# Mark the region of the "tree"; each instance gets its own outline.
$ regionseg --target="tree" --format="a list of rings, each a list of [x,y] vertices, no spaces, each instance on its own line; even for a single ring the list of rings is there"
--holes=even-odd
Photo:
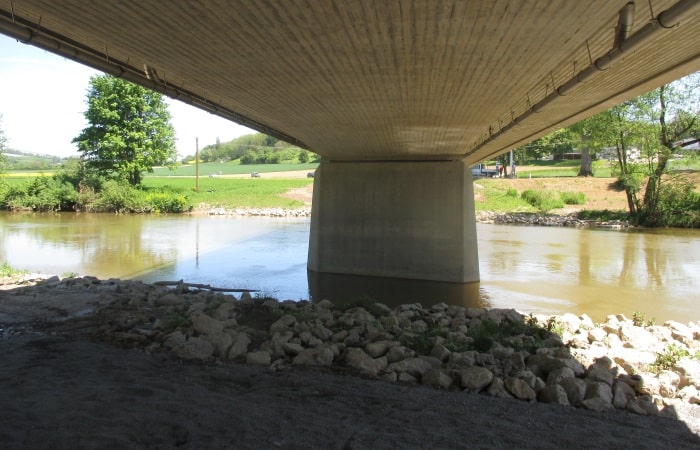
[[[87,100],[87,110],[84,115],[89,124],[73,141],[78,144],[78,149],[82,154],[86,170],[95,172],[107,178],[126,181],[131,185],[140,185],[144,171],[152,172],[154,166],[165,165],[171,168],[176,164],[175,132],[170,122],[171,118],[161,94],[109,75],[91,77]]]
[[[1,113],[0,116],[0,170],[3,168],[5,160],[5,152],[6,138],[4,134],[4,132],[1,126],[3,117]]]
[[[587,146],[595,152],[604,148],[613,148],[617,157],[618,183],[625,190],[630,214],[637,222],[646,225],[663,225],[676,220],[673,216],[694,216],[693,205],[698,201],[689,184],[668,175],[668,166],[671,156],[678,151],[677,143],[680,139],[692,137],[700,121],[698,105],[698,73],[679,81],[663,86],[587,119],[573,127],[585,137]],[[639,157],[631,158],[633,148],[638,152]]]

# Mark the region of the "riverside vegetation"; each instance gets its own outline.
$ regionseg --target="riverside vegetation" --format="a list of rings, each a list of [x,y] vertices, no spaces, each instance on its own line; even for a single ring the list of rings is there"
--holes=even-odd
[[[38,298],[59,297],[76,313],[58,311],[60,320],[4,325],[2,337],[31,332],[34,326],[56,334],[82,334],[122,346],[142,349],[148,353],[171,352],[184,360],[232,362],[266,366],[277,371],[300,367],[339,371],[391,383],[420,384],[451,391],[557,404],[599,411],[617,408],[644,415],[671,413],[675,407],[700,403],[700,323],[683,324],[672,321],[657,326],[637,311],[630,320],[622,315],[610,315],[604,323],[594,323],[589,317],[566,314],[559,316],[527,315],[511,309],[466,308],[439,303],[428,307],[415,303],[392,308],[368,298],[340,305],[328,301],[283,301],[242,293],[239,299],[210,287],[179,282],[155,284],[113,279],[103,281],[93,277],[41,278],[28,275],[14,278],[15,287],[4,291],[5,302],[20,304]],[[86,293],[99,300],[89,314],[69,300],[85,297]]]

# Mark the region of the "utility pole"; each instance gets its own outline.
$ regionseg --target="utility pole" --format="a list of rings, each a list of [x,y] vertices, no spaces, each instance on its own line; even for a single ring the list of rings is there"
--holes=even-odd
[[[199,193],[199,156],[198,141],[198,137],[196,137],[196,141],[195,162],[195,174],[196,182],[195,191]]]

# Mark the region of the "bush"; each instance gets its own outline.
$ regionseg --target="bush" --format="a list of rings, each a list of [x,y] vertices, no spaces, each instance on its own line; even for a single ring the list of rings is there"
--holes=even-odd
[[[580,192],[561,192],[560,195],[562,201],[567,205],[582,205],[586,202],[585,198],[585,194]]]
[[[553,192],[549,191],[527,190],[521,194],[521,198],[526,201],[531,205],[541,211],[546,212],[558,208],[562,208],[564,205],[560,197]]]
[[[72,185],[52,177],[39,176],[20,186],[5,186],[0,192],[2,199],[2,204],[4,208],[14,210],[50,211],[73,210],[77,199],[77,193]]]
[[[150,212],[151,208],[147,201],[145,192],[132,187],[126,183],[122,183],[112,180],[105,183],[99,197],[93,205],[94,211],[126,213],[133,212],[139,213]]]
[[[146,201],[154,212],[171,213],[179,213],[188,211],[192,208],[188,203],[186,195],[161,192],[148,193],[146,197]]]
[[[700,194],[694,192],[692,183],[684,181],[677,180],[665,183],[661,186],[657,208],[656,220],[647,224],[666,226],[688,228],[700,228]]]
[[[585,220],[593,220],[604,221],[619,220],[621,221],[629,219],[629,212],[620,210],[614,211],[605,209],[603,210],[583,210],[578,213],[577,218]]]

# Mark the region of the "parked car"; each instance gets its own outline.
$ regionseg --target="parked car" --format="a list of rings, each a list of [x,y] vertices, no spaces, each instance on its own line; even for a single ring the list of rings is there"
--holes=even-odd
[[[259,178],[260,176],[261,175],[257,172],[252,172],[251,175],[251,177],[255,178]]]
[[[307,174],[307,178],[314,178],[315,173],[313,170],[312,172],[308,172]]]

